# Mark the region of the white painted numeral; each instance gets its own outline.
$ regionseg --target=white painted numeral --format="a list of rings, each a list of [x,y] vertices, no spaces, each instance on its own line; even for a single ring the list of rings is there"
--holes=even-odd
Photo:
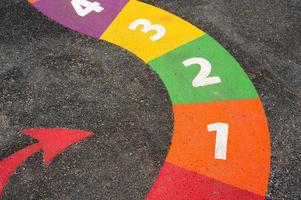
[[[196,64],[200,65],[201,69],[199,73],[193,81],[192,83],[193,87],[199,87],[204,86],[221,83],[221,81],[220,77],[217,76],[213,77],[207,77],[210,75],[212,66],[211,65],[209,61],[203,58],[192,58],[184,61],[183,64],[187,67]]]
[[[207,126],[208,131],[211,132],[216,131],[216,135],[215,154],[215,159],[222,160],[226,160],[227,150],[228,137],[229,125],[225,123],[215,123]]]
[[[143,29],[141,31],[144,33],[146,33],[153,30],[157,32],[156,34],[149,38],[153,41],[156,41],[162,38],[166,34],[166,30],[163,26],[155,24],[153,26],[149,20],[145,19],[139,19],[130,24],[129,29],[131,30],[135,30],[139,27],[137,26],[143,25]]]
[[[72,0],[71,3],[75,10],[79,16],[83,17],[90,13],[90,12],[94,11],[98,13],[105,9],[99,5],[101,4],[98,2],[91,2],[87,0]]]

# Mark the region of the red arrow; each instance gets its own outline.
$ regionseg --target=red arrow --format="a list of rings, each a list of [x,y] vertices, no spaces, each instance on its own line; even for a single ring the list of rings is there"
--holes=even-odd
[[[63,150],[76,143],[95,134],[85,131],[54,128],[56,129],[42,129],[22,130],[21,132],[38,140],[38,142],[19,151],[0,161],[0,198],[2,195],[3,189],[5,188],[6,184],[18,167],[22,165],[25,160],[34,154],[42,150],[43,150],[44,154],[44,162],[47,167],[51,163],[52,159],[62,152]]]

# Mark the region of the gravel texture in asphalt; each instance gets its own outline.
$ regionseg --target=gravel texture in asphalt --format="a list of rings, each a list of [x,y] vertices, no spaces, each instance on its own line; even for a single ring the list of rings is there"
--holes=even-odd
[[[11,178],[4,192],[3,200],[21,199],[143,199],[153,183],[163,163],[171,141],[173,126],[173,116],[170,100],[162,82],[143,62],[131,54],[111,44],[84,36],[62,27],[41,14],[24,1],[18,0],[2,0],[0,6],[0,160],[37,141],[21,134],[20,130],[27,128],[58,127],[93,131],[96,135],[73,146],[58,156],[48,168],[43,165],[42,153],[38,153],[26,161]],[[235,57],[245,70],[255,85],[264,105],[268,117],[272,143],[272,168],[267,199],[301,199],[301,29],[301,0],[256,0],[252,1],[242,0],[161,0],[146,2],[169,11],[199,27],[217,40]]]

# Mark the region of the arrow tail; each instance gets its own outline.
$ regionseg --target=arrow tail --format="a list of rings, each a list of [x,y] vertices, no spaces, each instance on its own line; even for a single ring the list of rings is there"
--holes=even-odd
[[[23,149],[19,151],[0,161],[0,196],[1,198],[4,189],[9,179],[17,169],[19,167],[25,162],[27,158],[40,151],[41,149],[41,145],[38,143],[37,143]]]

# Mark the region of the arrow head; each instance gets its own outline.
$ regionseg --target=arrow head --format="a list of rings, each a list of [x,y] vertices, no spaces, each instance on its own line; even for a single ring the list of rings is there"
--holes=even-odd
[[[80,130],[63,129],[59,128],[54,128],[52,129],[36,129],[22,130],[21,132],[38,140],[38,144],[43,151],[44,153],[44,162],[47,167],[50,164],[54,157],[55,157],[67,148],[76,143],[86,138],[94,135],[94,133]]]

